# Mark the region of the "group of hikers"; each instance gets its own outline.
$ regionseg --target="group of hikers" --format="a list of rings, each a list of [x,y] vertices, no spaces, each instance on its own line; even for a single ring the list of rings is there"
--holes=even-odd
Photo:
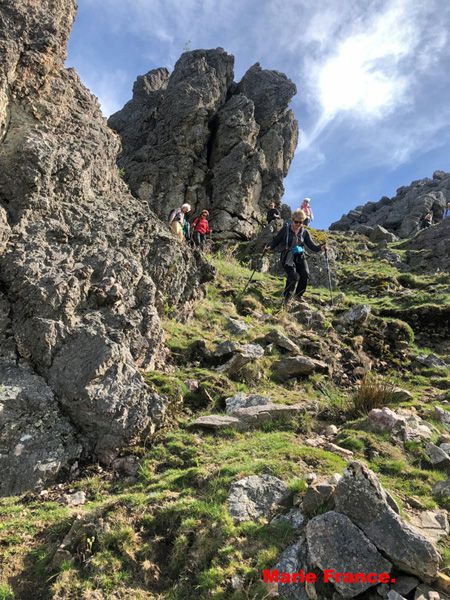
[[[300,208],[293,211],[290,221],[286,221],[273,238],[272,242],[264,247],[265,252],[281,247],[281,264],[286,274],[286,285],[283,293],[284,303],[287,304],[292,300],[303,302],[303,296],[307,287],[309,276],[309,271],[304,248],[314,252],[326,251],[326,244],[317,245],[306,228],[314,218],[310,198],[305,198]],[[198,216],[190,223],[188,215],[192,207],[186,202],[179,208],[172,210],[169,216],[169,226],[180,241],[186,241],[201,250],[205,249],[206,237],[211,232],[208,221],[209,214],[208,210],[202,210]],[[267,224],[282,218],[280,212],[275,203],[271,203],[267,212]]]
[[[169,224],[171,229],[180,241],[185,241],[204,251],[206,240],[206,236],[211,233],[208,222],[209,212],[203,209],[198,216],[190,223],[187,215],[191,211],[191,207],[187,202],[180,207],[171,211],[169,218]]]

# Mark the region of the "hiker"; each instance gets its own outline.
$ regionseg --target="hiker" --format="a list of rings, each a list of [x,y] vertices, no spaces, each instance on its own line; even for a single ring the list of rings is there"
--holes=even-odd
[[[284,299],[284,303],[287,304],[293,293],[296,301],[303,301],[303,294],[305,293],[309,276],[309,270],[304,251],[304,246],[314,252],[318,252],[326,249],[326,244],[319,245],[315,244],[311,237],[309,232],[304,226],[306,216],[303,210],[297,208],[292,215],[292,221],[285,224],[275,237],[271,243],[265,247],[265,250],[272,250],[281,244],[283,248],[280,259],[287,276],[285,288],[283,293]]]
[[[209,213],[207,210],[203,210],[198,217],[193,220],[192,225],[192,237],[195,247],[199,248],[202,250],[204,250],[206,240],[206,236],[210,231],[209,225],[207,219],[209,217]]]
[[[184,241],[185,239],[184,227],[187,220],[186,216],[188,212],[190,212],[191,208],[189,204],[185,203],[180,207],[171,211],[169,218],[169,224],[172,231],[177,236],[180,241]]]
[[[304,225],[307,226],[313,221],[314,217],[312,210],[310,206],[311,201],[310,198],[304,198],[303,202],[300,208],[302,209],[305,214],[305,220]]]
[[[447,205],[447,207],[444,212],[443,219],[450,218],[450,202],[448,202]]]
[[[428,212],[422,219],[420,223],[420,228],[423,229],[430,227],[432,224],[432,213],[430,212]]]
[[[269,206],[269,208],[267,212],[267,223],[270,224],[273,220],[280,219],[281,217],[280,213],[274,202],[272,202]]]

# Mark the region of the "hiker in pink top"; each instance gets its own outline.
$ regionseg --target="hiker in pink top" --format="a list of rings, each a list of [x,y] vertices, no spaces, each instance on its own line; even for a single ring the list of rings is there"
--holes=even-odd
[[[304,198],[303,202],[301,206],[301,211],[302,209],[306,216],[305,222],[304,220],[304,225],[307,226],[313,221],[314,217],[312,210],[310,206],[311,201],[310,198]]]

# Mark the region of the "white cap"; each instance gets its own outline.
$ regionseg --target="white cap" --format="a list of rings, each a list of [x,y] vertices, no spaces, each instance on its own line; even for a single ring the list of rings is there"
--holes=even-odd
[[[307,197],[305,197],[304,200],[304,202],[306,202],[310,203],[311,201],[311,199]]]
[[[190,204],[186,203],[181,206],[182,209],[186,209],[188,213],[191,209],[191,208]]]

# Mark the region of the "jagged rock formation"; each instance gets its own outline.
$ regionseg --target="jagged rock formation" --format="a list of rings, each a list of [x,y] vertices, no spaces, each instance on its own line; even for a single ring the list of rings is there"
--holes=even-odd
[[[371,233],[369,228],[379,225],[402,238],[410,237],[418,231],[421,218],[428,212],[432,212],[435,224],[441,220],[447,204],[450,200],[450,174],[442,171],[434,171],[432,179],[427,178],[420,180],[414,181],[408,186],[400,187],[393,198],[384,197],[377,202],[368,202],[364,205],[358,206],[345,215],[338,221],[331,224],[330,229],[343,231],[352,230],[364,233]]]
[[[220,48],[212,50],[196,50],[182,54],[170,76],[166,69],[156,69],[138,78],[133,89],[133,97],[123,109],[110,117],[109,124],[122,138],[123,149],[119,164],[134,195],[146,202],[165,220],[172,208],[189,201],[195,211],[206,207],[210,212],[210,221],[216,238],[248,239],[263,221],[270,201],[279,203],[284,191],[282,180],[287,174],[297,144],[298,126],[293,113],[287,107],[296,90],[295,85],[282,73],[262,69],[258,63],[249,69],[239,84],[233,83],[233,57]]]
[[[200,283],[211,274],[204,263],[175,241],[170,233],[141,200],[132,197],[119,177],[115,163],[118,150],[117,138],[107,127],[95,98],[85,89],[72,69],[64,70],[65,47],[75,12],[75,0],[46,0],[42,2],[5,0],[0,9],[0,243],[0,494],[15,493],[36,485],[55,475],[83,453],[108,461],[120,446],[153,429],[161,421],[165,406],[160,397],[150,392],[138,370],[138,366],[152,366],[160,360],[163,336],[158,314],[165,302],[181,305],[196,295]]]
[[[431,272],[437,271],[446,272],[450,272],[450,218],[447,218],[436,226],[428,228],[420,232],[411,239],[402,243],[401,249],[406,249],[406,260],[411,270]]]

